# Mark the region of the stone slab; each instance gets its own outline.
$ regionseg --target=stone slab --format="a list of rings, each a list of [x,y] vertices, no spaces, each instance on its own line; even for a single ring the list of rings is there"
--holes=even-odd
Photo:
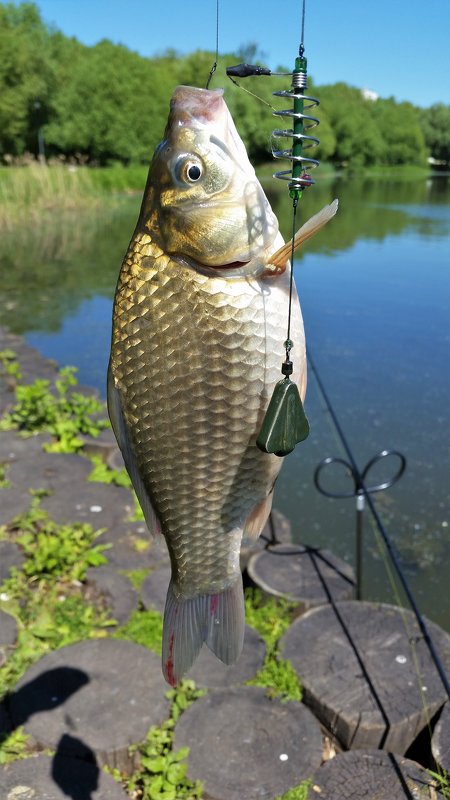
[[[11,615],[0,610],[0,647],[5,646],[12,645],[15,643],[17,636],[17,624],[15,618]]]
[[[389,605],[352,601],[314,608],[293,622],[280,642],[281,654],[291,660],[303,686],[304,700],[318,718],[346,749],[382,748],[403,755],[446,700],[446,693],[412,612]],[[435,624],[428,622],[429,632],[446,671],[450,672],[450,636]]]
[[[413,761],[386,752],[376,751],[354,751],[341,754],[326,762],[313,776],[311,788],[307,800],[342,800],[346,798],[370,800],[430,800],[444,797],[435,788],[430,790],[431,778],[426,771]]]
[[[43,451],[34,451],[27,457],[21,457],[10,465],[8,473],[8,478],[13,487],[27,490],[34,489],[43,489],[49,492],[55,492],[65,486],[70,488],[78,484],[84,484],[92,470],[92,465],[89,460],[76,454],[50,453]]]
[[[58,488],[57,492],[51,496],[43,498],[41,505],[55,522],[60,523],[88,522],[96,529],[111,526],[118,522],[122,522],[129,518],[134,510],[134,506],[131,492],[125,488],[99,483],[91,483],[75,481]]]
[[[280,544],[269,546],[264,550],[251,556],[247,565],[247,571],[251,581],[266,594],[287,599],[297,603],[302,611],[330,602],[330,597],[335,601],[352,599],[355,585],[353,570],[348,564],[327,550],[315,549],[298,544]]]
[[[88,568],[86,576],[88,585],[93,586],[103,597],[106,605],[110,611],[111,615],[118,623],[123,624],[128,620],[132,612],[137,609],[139,601],[138,595],[128,578],[123,575],[119,574],[108,566],[101,566]]]
[[[4,800],[66,800],[71,797],[75,800],[126,800],[127,796],[120,784],[102,770],[95,764],[75,758],[69,758],[58,754],[54,756],[41,755],[23,760],[19,760],[0,768],[0,797]]]
[[[322,739],[318,723],[304,705],[294,702],[283,703],[268,698],[264,689],[255,686],[214,691],[200,698],[186,710],[177,723],[175,730],[175,748],[186,746],[190,748],[188,773],[191,778],[203,780],[206,796],[218,800],[271,800],[310,776],[320,764],[322,753]]]
[[[240,560],[241,572],[245,569],[249,559],[252,555],[264,549],[268,544],[283,543],[292,543],[292,533],[290,520],[277,510],[273,508],[259,538],[255,542],[243,541],[240,553]]]
[[[265,655],[265,643],[254,629],[247,625],[245,629],[244,645],[241,655],[234,665],[224,665],[204,644],[194,665],[188,673],[187,677],[194,680],[199,688],[217,689],[228,688],[240,685],[253,678],[263,664]]]
[[[432,754],[439,768],[443,769],[450,774],[450,701],[447,701],[443,708],[432,737]]]
[[[162,564],[167,564],[169,559],[168,551],[163,537],[152,538],[144,522],[123,522],[117,521],[98,538],[97,543],[113,545],[105,553],[110,566],[116,569],[127,570],[152,569]],[[142,548],[141,545],[143,541],[148,543],[148,547]]]
[[[147,576],[142,585],[141,590],[141,601],[146,609],[152,608],[157,610],[161,613],[164,613],[167,591],[171,575],[171,567],[168,565],[156,568]]]
[[[12,542],[6,541],[0,541],[0,585],[8,578],[11,570],[14,567],[20,568],[24,561],[24,556],[20,547]],[[0,502],[4,496],[0,494]]]
[[[30,507],[32,496],[25,490],[12,487],[10,488],[4,488],[0,489],[0,524],[8,524],[17,516],[26,512]]]
[[[162,676],[160,658],[146,648],[127,641],[107,639],[91,639],[53,651],[31,667],[18,683],[10,700],[10,712],[14,726],[24,725],[25,732],[29,733],[40,746],[56,749],[64,738],[64,755],[87,758],[94,754],[98,764],[127,770],[133,768],[127,751],[130,744],[142,741],[151,725],[159,725],[168,715],[170,705],[164,696],[167,686]]]

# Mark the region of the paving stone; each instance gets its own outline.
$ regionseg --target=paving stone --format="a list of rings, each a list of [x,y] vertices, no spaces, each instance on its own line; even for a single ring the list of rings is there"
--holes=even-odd
[[[43,498],[41,505],[46,509],[53,520],[58,523],[88,522],[96,529],[108,527],[125,520],[133,513],[133,499],[130,491],[121,487],[99,483],[82,483],[77,481],[72,484],[68,483],[58,489],[54,495]]]
[[[247,565],[247,572],[253,583],[268,595],[285,598],[298,604],[300,610],[305,611],[315,606],[330,602],[330,598],[336,601],[352,599],[355,585],[353,569],[345,562],[327,550],[315,549],[298,544],[277,544],[251,556]]]
[[[16,488],[2,488],[0,491],[0,524],[8,524],[17,516],[26,512],[30,506],[32,498],[28,491]],[[0,564],[0,572],[2,568]]]
[[[305,701],[319,719],[346,749],[378,748],[403,755],[445,702],[446,693],[413,613],[391,605],[352,601],[314,608],[293,622],[280,642],[281,655],[291,660],[303,687]],[[428,621],[428,629],[445,670],[450,673],[450,636],[436,625]]]
[[[15,618],[11,615],[0,610],[0,646],[11,645],[15,643],[17,636],[17,624]]]
[[[152,569],[159,565],[167,563],[169,558],[166,544],[163,537],[152,538],[144,522],[116,522],[98,538],[98,543],[113,545],[104,553],[108,559],[109,565],[117,569],[125,570]],[[148,543],[148,547],[142,548],[143,541]]]
[[[159,725],[169,714],[169,703],[164,696],[167,686],[162,676],[160,658],[145,647],[127,641],[106,639],[88,640],[53,651],[31,667],[18,683],[10,701],[11,718],[15,727],[23,724],[25,729],[41,747],[59,748],[60,754],[85,758],[94,755],[98,764],[128,770],[134,765],[127,751],[130,744],[142,741],[151,725]]]
[[[37,434],[25,437],[16,431],[0,431],[0,463],[13,463],[25,459],[25,460],[35,455],[45,452],[43,449],[44,445],[51,442],[51,436],[47,434]]]
[[[127,796],[122,787],[114,779],[95,764],[75,758],[68,758],[58,753],[53,756],[41,755],[23,760],[19,760],[0,768],[0,795],[3,800],[66,800],[71,797],[75,800],[126,800]]]
[[[138,595],[128,578],[118,573],[108,566],[101,566],[89,568],[86,575],[88,585],[94,586],[102,595],[113,619],[122,624],[128,620],[132,612],[137,609],[139,601]]]
[[[447,701],[443,708],[432,737],[432,754],[438,766],[450,774],[450,701]]]
[[[11,570],[14,567],[20,568],[24,561],[24,556],[19,546],[12,542],[6,541],[0,541],[0,585],[8,578]],[[0,502],[3,496],[0,493]]]
[[[322,754],[322,739],[318,723],[304,705],[294,702],[283,703],[267,697],[264,689],[256,687],[242,687],[211,692],[193,703],[180,718],[175,729],[175,748],[186,746],[190,747],[188,773],[191,778],[203,780],[207,797],[219,800],[271,800],[309,777],[320,765]]]
[[[56,492],[65,486],[69,488],[79,484],[84,485],[92,471],[92,465],[89,460],[81,456],[74,454],[50,453],[38,450],[33,452],[27,457],[21,457],[11,464],[8,473],[8,478],[12,486],[23,489],[44,489],[50,492]]]
[[[152,608],[164,613],[167,591],[171,575],[171,567],[168,565],[159,567],[151,572],[144,581],[141,587],[141,601],[146,609]]]
[[[363,798],[367,800],[426,800],[444,797],[436,789],[430,790],[431,776],[417,764],[411,760],[377,750],[374,751],[358,751],[343,753],[328,761],[316,772],[312,779],[312,787],[309,794],[311,800],[316,797],[321,800],[359,800]]]
[[[243,650],[237,662],[229,666],[224,664],[204,645],[193,667],[188,673],[187,677],[194,680],[199,688],[219,689],[237,686],[253,678],[258,670],[262,667],[266,649],[264,641],[254,629],[246,624]]]
[[[83,443],[83,451],[90,455],[100,455],[106,463],[113,453],[118,448],[116,439],[111,427],[102,429],[97,437],[81,435],[80,438]],[[101,418],[105,418],[105,413],[101,414]]]

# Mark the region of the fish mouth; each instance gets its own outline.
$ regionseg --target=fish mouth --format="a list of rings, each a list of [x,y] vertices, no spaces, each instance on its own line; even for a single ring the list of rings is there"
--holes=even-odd
[[[193,268],[194,270],[210,277],[248,277],[253,271],[253,265],[252,261],[236,261],[224,264],[208,265],[184,255],[178,254],[173,254],[172,258],[185,267]]]

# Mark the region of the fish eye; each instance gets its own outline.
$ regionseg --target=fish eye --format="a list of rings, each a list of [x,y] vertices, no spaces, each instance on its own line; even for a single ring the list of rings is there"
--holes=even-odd
[[[187,158],[185,157],[178,161],[175,168],[175,174],[182,183],[195,183],[199,181],[203,174],[203,166],[201,161],[196,159],[195,160],[191,157]]]
[[[189,180],[193,182],[194,182],[198,181],[201,176],[201,171],[200,167],[196,164],[191,164],[187,167],[186,172],[186,174]]]

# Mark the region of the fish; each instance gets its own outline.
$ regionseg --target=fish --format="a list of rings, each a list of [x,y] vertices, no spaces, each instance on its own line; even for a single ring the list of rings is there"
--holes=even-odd
[[[172,570],[164,614],[162,668],[166,681],[174,687],[191,667],[204,644],[227,666],[235,662],[242,651],[245,624],[244,603],[239,557],[242,539],[255,540],[261,533],[271,509],[274,487],[283,459],[261,451],[255,443],[284,359],[283,339],[287,324],[291,245],[285,246],[277,221],[254,170],[223,97],[223,90],[178,86],[172,96],[166,129],[152,159],[137,224],[121,267],[114,299],[111,348],[108,372],[108,409],[113,429],[150,532],[165,536]],[[306,363],[304,330],[298,297],[294,284],[290,335],[296,344],[293,377],[303,399],[306,391]],[[310,220],[295,236],[296,248],[335,214],[336,201]]]

